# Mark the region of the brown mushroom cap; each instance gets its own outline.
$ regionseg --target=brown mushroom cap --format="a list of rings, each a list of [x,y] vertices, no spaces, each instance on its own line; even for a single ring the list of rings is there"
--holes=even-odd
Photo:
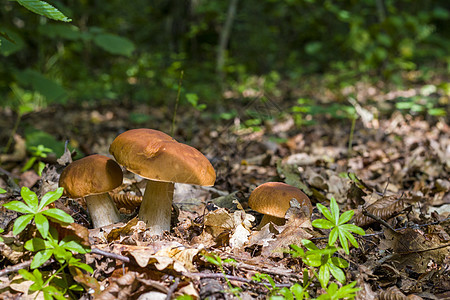
[[[145,178],[156,181],[184,183],[207,186],[213,186],[216,177],[214,169],[206,157],[200,152],[194,148],[178,142],[165,133],[156,130],[148,129],[134,129],[125,132],[116,137],[109,149],[110,153],[114,156],[118,163],[124,166],[130,171]]]
[[[64,187],[65,193],[69,195],[73,198],[80,198],[85,196],[105,193],[114,189],[122,184],[123,176],[122,170],[118,164],[111,158],[101,155],[92,155],[73,162],[65,168],[60,177],[59,182],[59,186]]]
[[[310,214],[312,213],[312,206],[310,200],[307,195],[297,188],[284,183],[276,182],[267,182],[257,187],[250,195],[248,203],[251,208],[256,211],[263,214],[273,216],[280,218],[284,218],[286,213],[290,206],[290,199],[295,198],[301,206],[308,206]]]

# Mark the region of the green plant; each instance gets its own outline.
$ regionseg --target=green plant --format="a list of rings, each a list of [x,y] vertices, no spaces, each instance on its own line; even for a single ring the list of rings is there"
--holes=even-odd
[[[326,293],[321,295],[316,299],[318,300],[328,300],[349,299],[353,299],[356,297],[356,293],[361,289],[353,287],[356,285],[356,281],[354,281],[347,285],[341,286],[343,287],[338,288],[338,285],[335,283],[331,283],[326,289]]]
[[[13,228],[13,235],[19,235],[33,219],[37,229],[43,238],[47,238],[49,230],[49,222],[47,218],[48,217],[63,223],[73,223],[74,221],[71,216],[59,209],[53,208],[46,209],[46,207],[61,197],[63,192],[63,188],[59,188],[55,191],[47,192],[42,198],[40,203],[36,194],[26,187],[22,187],[21,191],[21,195],[25,203],[18,201],[12,201],[2,205],[6,208],[24,214],[15,220]]]
[[[291,245],[292,250],[291,253],[293,257],[301,257],[303,262],[307,265],[311,267],[319,267],[319,272],[317,277],[323,288],[327,286],[330,279],[330,273],[337,280],[342,283],[345,283],[345,273],[341,270],[348,267],[348,262],[341,258],[333,256],[336,251],[338,251],[338,248],[329,245],[324,249],[320,249],[312,242],[308,240],[302,240],[303,245],[309,250],[305,252],[303,249],[296,245]],[[317,274],[314,268],[313,270],[314,274]]]
[[[40,160],[41,158],[45,158],[47,157],[47,153],[49,153],[53,152],[53,150],[42,145],[41,145],[36,146],[38,147],[34,146],[29,147],[32,156],[25,164],[21,170],[23,172],[29,169],[34,165],[36,173],[40,176],[42,175],[42,172],[45,167],[45,163]]]
[[[307,279],[308,273],[305,268],[303,275],[304,274],[303,282],[306,283],[306,286],[301,286],[300,284],[296,283],[289,288],[285,287],[281,289],[277,287],[275,282],[271,276],[267,274],[263,274],[257,273],[253,276],[252,275],[252,280],[258,282],[262,282],[269,291],[269,299],[273,300],[284,299],[291,300],[295,299],[299,300],[304,299],[308,299],[309,295],[306,289],[309,285],[308,278]],[[270,286],[266,284],[263,280],[267,281],[270,285]]]
[[[12,201],[3,205],[4,207],[24,214],[15,220],[13,228],[13,234],[16,235],[22,232],[34,218],[34,223],[41,237],[36,237],[25,242],[24,247],[27,251],[36,252],[29,267],[33,269],[33,273],[23,269],[18,271],[21,276],[25,279],[33,282],[29,289],[32,292],[38,291],[43,293],[45,299],[66,299],[65,295],[69,294],[72,298],[76,298],[73,294],[73,292],[82,290],[82,287],[72,280],[72,275],[68,276],[65,272],[66,268],[72,273],[77,273],[83,270],[92,273],[93,269],[88,265],[83,263],[78,259],[74,257],[75,253],[86,254],[90,249],[82,245],[70,236],[66,236],[59,241],[57,229],[50,227],[48,218],[61,223],[70,223],[74,222],[73,218],[69,215],[61,210],[54,208],[47,208],[47,206],[60,198],[63,192],[62,188],[46,193],[40,201],[35,193],[28,188],[24,187],[21,190],[21,195],[25,203],[18,201]],[[52,258],[53,256],[60,266],[55,272],[41,271],[37,269]]]
[[[206,109],[206,104],[199,104],[198,102],[199,98],[197,94],[193,93],[188,93],[184,96],[186,96],[186,100],[191,104],[194,109],[198,111],[202,111]]]
[[[48,3],[44,1],[36,0],[17,0],[18,3],[27,9],[35,13],[46,17],[54,20],[66,22],[71,22],[71,19],[68,18],[62,13],[57,9]]]
[[[93,274],[93,269],[88,265],[83,263],[72,255],[75,253],[85,254],[90,250],[83,246],[69,236],[64,237],[61,241],[58,241],[58,234],[55,228],[51,228],[50,232],[45,240],[40,238],[34,238],[26,242],[24,247],[28,250],[36,253],[29,268],[34,269],[32,273],[26,270],[19,270],[19,274],[24,278],[34,282],[30,287],[30,291],[38,291],[43,292],[45,298],[50,299],[54,297],[58,299],[65,299],[64,295],[73,291],[81,291],[83,288],[74,282],[70,282],[68,277],[64,271],[67,267],[72,270],[76,268],[84,270]],[[58,270],[50,274],[43,273],[37,269],[50,259],[53,256],[60,266]]]
[[[331,197],[330,206],[330,211],[323,205],[319,203],[317,207],[322,214],[327,218],[325,219],[317,219],[312,222],[312,225],[317,228],[326,229],[332,229],[329,235],[328,245],[330,246],[334,245],[338,238],[339,238],[340,243],[346,254],[349,254],[349,246],[347,240],[356,248],[358,248],[358,244],[355,238],[352,234],[352,232],[360,235],[364,235],[365,233],[363,229],[355,225],[351,224],[345,224],[351,219],[354,214],[353,210],[346,211],[341,215],[339,215],[339,207],[335,199]]]
[[[236,262],[235,260],[230,258],[223,260],[216,254],[212,253],[207,253],[209,254],[203,254],[203,257],[210,263],[216,265],[224,276],[224,277],[229,288],[228,292],[231,292],[232,294],[240,299],[239,293],[242,291],[241,288],[233,286],[228,278],[227,279],[226,273],[224,269],[224,264],[235,264]]]

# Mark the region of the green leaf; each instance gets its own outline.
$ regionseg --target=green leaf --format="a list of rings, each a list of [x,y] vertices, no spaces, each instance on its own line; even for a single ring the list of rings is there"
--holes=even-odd
[[[26,213],[33,214],[36,212],[29,207],[29,206],[24,203],[20,201],[12,201],[2,205],[6,208],[20,213]]]
[[[28,170],[32,167],[36,160],[36,157],[32,157],[25,163],[26,164],[22,167],[21,172],[24,172]]]
[[[47,260],[49,260],[53,253],[53,249],[48,249],[46,250],[40,251],[36,253],[34,257],[30,266],[31,269],[35,269],[39,267],[44,264]]]
[[[94,272],[91,266],[88,265],[84,263],[79,262],[79,259],[71,258],[69,261],[69,266],[77,267],[90,273],[92,273]]]
[[[21,269],[17,271],[19,272],[18,273],[25,279],[31,281],[36,281],[34,275],[26,270],[25,269]]]
[[[346,254],[349,254],[349,248],[348,244],[347,239],[344,232],[346,231],[339,231],[338,233],[339,235],[340,243]]]
[[[126,38],[121,37],[113,34],[106,33],[102,34],[99,34],[94,37],[94,43],[101,48],[108,52],[112,54],[122,55],[130,57],[134,50],[135,50],[135,46],[133,42]]]
[[[41,235],[44,239],[47,238],[49,229],[49,223],[47,218],[43,215],[39,213],[35,215],[35,222],[37,230],[39,231]]]
[[[351,224],[344,224],[340,226],[340,227],[351,232],[355,233],[359,235],[364,235],[365,233],[365,232],[361,227]]]
[[[0,53],[4,56],[6,57],[11,55],[21,50],[25,47],[25,42],[24,40],[19,33],[16,32],[7,28],[2,27],[2,31],[0,38],[0,42],[1,44],[0,49]],[[4,25],[6,24],[1,24]]]
[[[31,90],[38,92],[46,98],[47,102],[51,103],[55,102],[60,103],[64,103],[67,99],[67,91],[58,83],[53,80],[48,78],[41,73],[37,71],[30,69],[26,69],[26,70],[15,73],[17,79],[20,83],[22,85],[30,86]],[[26,138],[28,145],[28,137],[27,140]]]
[[[328,244],[331,246],[333,246],[336,241],[338,237],[339,231],[338,227],[336,227],[330,232],[329,236],[329,240]]]
[[[354,215],[354,211],[352,210],[351,210],[344,212],[339,218],[338,226],[339,225],[341,225],[348,222],[352,217]]]
[[[58,221],[65,223],[74,223],[74,219],[68,214],[61,210],[56,208],[50,208],[50,209],[42,211],[42,214],[46,215]]]
[[[71,241],[65,242],[64,239],[61,243],[61,246],[65,249],[82,254],[83,254],[87,253],[86,249],[80,244],[75,241]]]
[[[336,266],[340,268],[347,268],[349,265],[349,263],[344,259],[337,257],[332,257],[331,260],[332,263]]]
[[[29,251],[36,252],[46,249],[49,246],[48,242],[40,238],[34,238],[25,242],[24,248]]]
[[[339,207],[334,197],[332,197],[330,201],[330,210],[333,217],[332,223],[333,222],[337,225],[339,221]]]
[[[37,209],[38,205],[38,199],[37,195],[28,188],[26,187],[22,187],[21,191],[21,195],[25,202],[35,213],[39,211]]]
[[[312,225],[317,228],[325,229],[329,229],[334,227],[335,225],[331,222],[329,220],[321,219],[317,219],[313,221],[312,220]]]
[[[39,210],[41,210],[46,206],[57,200],[62,196],[64,189],[61,187],[60,187],[56,189],[58,190],[48,192],[42,197],[41,202],[39,206]]]
[[[6,193],[6,190],[5,190],[1,188],[0,189],[0,194]]]
[[[341,283],[345,283],[346,277],[345,278],[345,273],[338,267],[332,264],[328,264],[329,268],[330,271],[334,278],[340,282]]]
[[[333,216],[332,215],[328,209],[323,205],[319,203],[316,206],[319,210],[325,217],[327,219],[332,222],[334,222]]]
[[[342,232],[343,234],[355,248],[358,248],[359,246],[354,236],[348,231],[343,230],[345,231]]]
[[[69,22],[72,20],[68,18],[56,8],[46,2],[37,0],[17,0],[17,2],[29,10],[35,13],[57,21]]]
[[[327,265],[322,265],[319,270],[319,274],[318,278],[320,283],[321,283],[322,288],[324,288],[327,286],[330,279],[330,273],[329,266]]]
[[[24,215],[17,218],[14,223],[13,230],[13,234],[16,235],[20,234],[23,231],[33,218],[35,216],[32,214],[27,214],[29,215]]]
[[[319,250],[319,249],[312,241],[304,239],[301,240],[303,241],[301,241],[304,246],[309,250]]]
[[[40,176],[42,176],[42,173],[46,165],[44,162],[39,161],[37,167],[37,174]]]
[[[294,295],[297,300],[300,300],[304,298],[304,290],[302,286],[298,284],[293,284],[295,285],[291,286],[290,290]]]

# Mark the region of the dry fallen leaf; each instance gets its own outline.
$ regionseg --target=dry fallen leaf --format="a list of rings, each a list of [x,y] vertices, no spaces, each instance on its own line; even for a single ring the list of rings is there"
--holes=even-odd
[[[288,248],[290,244],[295,244],[300,245],[302,239],[308,239],[313,236],[306,229],[312,230],[309,208],[301,206],[295,198],[290,201],[290,207],[286,213],[285,217],[287,221],[285,225],[281,226],[274,226],[280,232],[274,241],[269,242],[268,246],[264,247],[262,250],[262,256],[283,257],[283,251]]]
[[[450,243],[446,242],[443,243],[439,235],[434,233],[425,233],[420,230],[409,228],[407,228],[396,232],[389,229],[384,230],[385,239],[381,240],[379,247],[384,250],[390,249],[395,255],[392,259],[397,268],[403,268],[407,267],[408,269],[418,273],[424,273],[431,264],[442,264],[445,258],[450,256]]]

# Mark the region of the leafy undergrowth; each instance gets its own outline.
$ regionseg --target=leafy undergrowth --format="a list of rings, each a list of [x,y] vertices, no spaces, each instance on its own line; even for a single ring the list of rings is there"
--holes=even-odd
[[[407,299],[441,299],[449,296],[450,212],[450,134],[447,120],[443,117],[392,110],[388,113],[366,103],[321,109],[321,115],[311,115],[311,108],[289,110],[273,102],[256,99],[229,120],[216,121],[213,114],[200,117],[199,111],[190,111],[179,117],[175,138],[196,147],[210,159],[217,173],[216,185],[211,188],[183,185],[176,185],[171,232],[159,237],[152,237],[135,215],[146,183],[131,173],[125,173],[123,185],[111,194],[124,216],[124,222],[97,229],[89,229],[89,218],[83,201],[63,197],[57,200],[55,194],[60,173],[73,156],[56,142],[45,146],[57,153],[36,157],[36,171],[30,163],[24,139],[28,142],[44,131],[56,141],[69,140],[68,147],[86,155],[94,153],[108,154],[109,143],[122,131],[140,127],[155,128],[170,134],[171,114],[163,109],[103,107],[96,108],[53,108],[31,114],[22,121],[27,130],[19,131],[14,138],[14,150],[2,155],[0,185],[6,192],[1,194],[0,227],[4,229],[1,250],[0,290],[3,298],[28,297],[59,296],[59,291],[74,298],[119,299],[164,299],[168,296],[173,298],[248,299],[300,299],[304,298],[334,299],[351,298],[357,293],[356,299]],[[298,187],[310,197],[315,208],[310,221],[293,200],[287,213],[285,225],[255,229],[262,216],[248,208],[247,201],[252,189],[267,181],[280,181]],[[3,111],[5,123],[13,116]],[[316,124],[306,126],[305,122],[312,119]],[[332,114],[343,112],[344,119]],[[304,100],[292,105],[304,105]],[[43,171],[40,162],[47,163]]]

